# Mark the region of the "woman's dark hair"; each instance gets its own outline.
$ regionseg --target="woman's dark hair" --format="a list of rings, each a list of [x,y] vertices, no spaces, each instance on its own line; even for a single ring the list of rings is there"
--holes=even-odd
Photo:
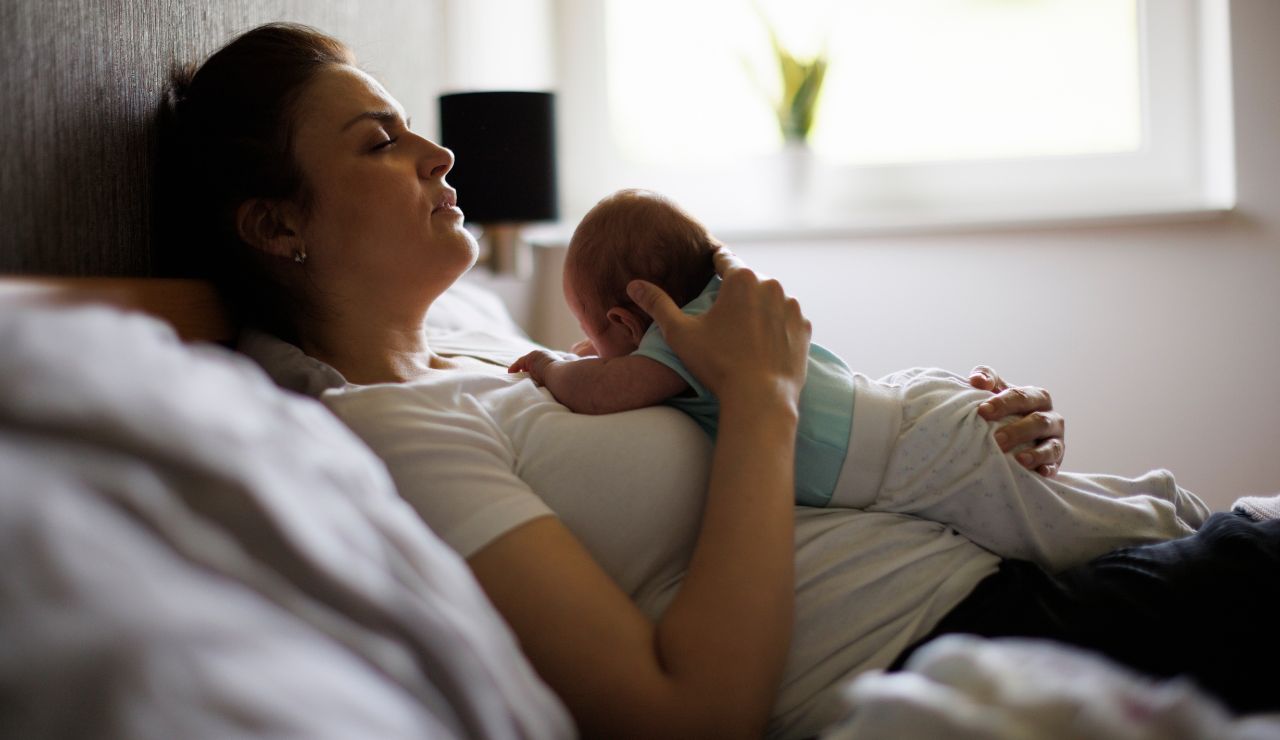
[[[237,206],[251,198],[292,199],[306,207],[309,190],[292,151],[296,103],[309,82],[326,67],[355,63],[351,50],[341,42],[313,28],[297,24],[269,23],[243,33],[200,64],[177,69],[171,76],[171,86],[159,114],[159,146],[155,204],[158,272],[214,279],[238,323],[255,325],[289,339],[295,339],[295,320],[299,313],[312,310],[304,266],[264,253],[240,240],[236,225]]]

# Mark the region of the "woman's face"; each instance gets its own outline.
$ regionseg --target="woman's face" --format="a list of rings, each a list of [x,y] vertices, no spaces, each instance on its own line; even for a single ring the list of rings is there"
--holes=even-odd
[[[388,301],[406,308],[416,301],[432,300],[475,262],[478,250],[474,238],[464,228],[455,192],[444,180],[453,163],[453,153],[410,131],[401,106],[372,77],[350,66],[337,66],[324,69],[305,88],[296,107],[294,154],[302,170],[310,198],[301,229],[308,257],[307,269],[321,286],[347,299]]]

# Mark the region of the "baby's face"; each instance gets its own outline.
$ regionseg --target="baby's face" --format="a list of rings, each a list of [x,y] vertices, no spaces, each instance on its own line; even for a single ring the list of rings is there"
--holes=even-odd
[[[574,277],[566,270],[563,281],[566,304],[578,322],[585,335],[592,343],[598,356],[607,359],[631,354],[639,347],[625,326],[610,320],[607,314],[609,307],[593,307],[598,301],[583,300],[586,293],[578,291]]]

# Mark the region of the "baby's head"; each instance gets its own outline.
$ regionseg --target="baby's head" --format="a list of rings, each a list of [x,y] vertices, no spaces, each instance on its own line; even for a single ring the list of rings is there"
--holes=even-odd
[[[625,288],[632,279],[643,279],[662,287],[679,306],[696,298],[714,274],[713,252],[720,244],[705,227],[669,199],[652,191],[625,189],[604,198],[587,213],[573,233],[566,257],[563,282],[566,302],[601,357],[608,358],[633,353],[652,319],[629,299]]]

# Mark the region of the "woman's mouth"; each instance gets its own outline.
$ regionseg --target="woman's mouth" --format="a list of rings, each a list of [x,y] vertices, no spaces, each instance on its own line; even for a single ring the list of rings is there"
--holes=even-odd
[[[436,201],[432,213],[434,214],[444,211],[462,214],[461,210],[457,206],[457,201],[456,192],[451,190],[447,190],[442,192]]]

